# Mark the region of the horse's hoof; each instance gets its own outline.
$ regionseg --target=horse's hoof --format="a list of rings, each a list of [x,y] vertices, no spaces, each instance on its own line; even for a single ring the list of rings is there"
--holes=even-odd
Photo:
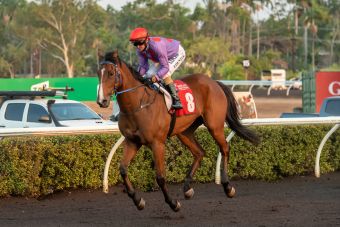
[[[145,200],[142,198],[141,198],[138,205],[137,206],[138,211],[139,210],[143,210],[145,207]]]
[[[231,186],[232,187],[228,188],[228,192],[227,195],[229,198],[233,198],[235,196],[236,192],[235,188]]]
[[[181,206],[180,202],[177,200],[176,199],[176,204],[174,204],[171,206],[170,206],[174,212],[178,212],[180,210]]]
[[[193,188],[191,188],[184,193],[185,197],[185,199],[191,199],[193,197],[194,193],[194,192]]]

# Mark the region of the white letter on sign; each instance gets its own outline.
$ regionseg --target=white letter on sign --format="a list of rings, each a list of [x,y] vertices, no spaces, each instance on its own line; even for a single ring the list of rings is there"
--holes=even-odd
[[[339,81],[335,81],[331,83],[330,84],[328,88],[329,92],[329,93],[335,96],[338,95],[340,95],[340,83]],[[335,88],[335,85],[337,85],[337,88]]]

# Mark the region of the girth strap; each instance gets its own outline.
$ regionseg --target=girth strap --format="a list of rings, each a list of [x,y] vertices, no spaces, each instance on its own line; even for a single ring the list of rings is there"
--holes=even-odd
[[[176,111],[173,111],[171,114],[171,118],[170,127],[167,135],[168,139],[172,133],[173,132],[176,121]]]

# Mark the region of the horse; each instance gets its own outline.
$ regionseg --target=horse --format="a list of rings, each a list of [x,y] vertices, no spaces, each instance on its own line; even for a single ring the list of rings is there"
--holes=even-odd
[[[236,192],[228,178],[229,145],[225,138],[224,131],[225,123],[240,137],[257,145],[261,140],[255,132],[241,124],[236,101],[230,88],[218,81],[214,80],[203,74],[191,74],[180,79],[191,88],[194,99],[196,110],[193,114],[178,117],[174,125],[170,131],[172,117],[165,105],[163,95],[141,82],[139,73],[120,58],[117,50],[105,54],[105,61],[101,62],[101,67],[98,71],[99,87],[97,95],[97,103],[100,107],[105,108],[109,107],[111,95],[115,93],[120,110],[120,114],[118,123],[120,131],[125,138],[123,145],[123,156],[120,162],[119,171],[124,183],[127,194],[133,201],[139,211],[145,208],[145,201],[142,197],[138,197],[133,186],[128,177],[128,166],[141,146],[145,145],[152,150],[156,175],[156,181],[164,195],[165,201],[174,212],[180,211],[181,205],[179,201],[172,199],[166,186],[165,173],[165,142],[169,136],[176,136],[191,152],[194,158],[193,162],[184,180],[183,190],[185,199],[193,198],[194,191],[191,184],[195,173],[199,167],[205,152],[194,136],[195,130],[203,124],[217,143],[222,156],[221,165],[221,183],[227,197],[233,198]]]

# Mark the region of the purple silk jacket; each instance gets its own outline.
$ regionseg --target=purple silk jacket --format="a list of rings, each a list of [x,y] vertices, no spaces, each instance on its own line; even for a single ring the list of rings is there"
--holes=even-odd
[[[162,37],[150,37],[146,50],[142,51],[136,50],[139,61],[139,66],[138,68],[140,75],[144,75],[148,71],[149,67],[148,59],[152,60],[152,61],[160,64],[160,67],[156,75],[158,79],[162,79],[166,75],[169,70],[169,60],[177,56],[179,48],[180,42],[176,40]]]

